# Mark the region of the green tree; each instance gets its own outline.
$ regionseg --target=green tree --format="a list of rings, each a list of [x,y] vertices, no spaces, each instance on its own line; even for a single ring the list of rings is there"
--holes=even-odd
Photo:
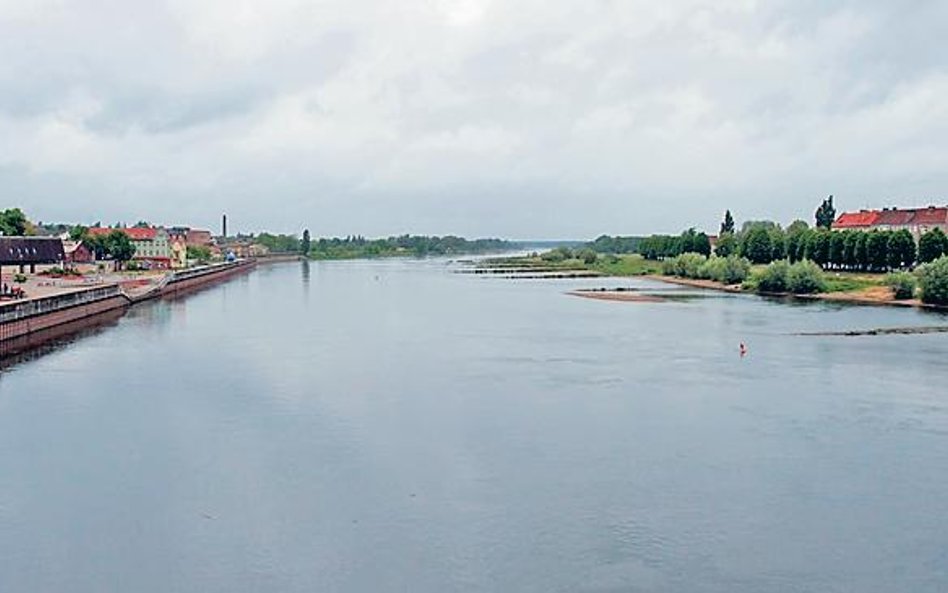
[[[733,234],[735,229],[734,220],[731,213],[729,209],[725,213],[724,218],[722,222],[720,227],[719,236],[722,236],[726,234]]]
[[[901,229],[890,234],[887,247],[888,257],[888,264],[890,268],[905,268],[914,265],[916,257],[916,247],[915,242],[910,232],[905,229]]]
[[[809,229],[809,225],[805,221],[797,219],[792,222],[787,228],[786,231],[788,234],[799,233],[805,231]]]
[[[858,268],[861,270],[866,270],[869,268],[868,245],[868,237],[869,233],[860,231],[856,231],[855,251],[854,252]]]
[[[924,263],[931,262],[948,253],[948,238],[943,231],[937,227],[921,235],[918,246],[918,263]]]
[[[771,260],[776,260],[785,259],[787,256],[787,246],[786,235],[779,227],[770,231],[770,235],[772,251]]]
[[[732,255],[736,255],[738,246],[737,240],[732,232],[720,234],[714,249],[715,254],[720,257],[725,258]]]
[[[88,228],[82,225],[76,225],[71,228],[69,232],[70,238],[74,241],[86,241],[89,237],[88,232]]]
[[[845,235],[840,232],[831,232],[830,237],[828,258],[828,262],[832,267],[841,268],[845,265]]]
[[[212,254],[211,250],[209,247],[201,245],[202,246],[187,246],[186,251],[186,257],[190,260],[195,260],[202,263],[210,261]]]
[[[679,236],[679,242],[678,253],[691,253],[695,252],[695,242],[697,238],[697,231],[693,228],[689,228]]]
[[[108,252],[115,261],[118,269],[122,268],[124,263],[132,259],[135,253],[135,248],[127,234],[120,230],[114,230],[107,235],[105,243]]]
[[[692,245],[692,251],[708,257],[711,253],[711,245],[710,240],[706,233],[700,232],[693,238]]]
[[[881,271],[887,269],[889,260],[888,256],[889,232],[875,230],[868,233],[867,246],[867,258],[869,268],[876,271]]]
[[[310,232],[307,228],[303,231],[302,238],[300,244],[300,251],[304,256],[308,255],[311,249],[311,239]]]
[[[843,261],[844,267],[848,269],[855,269],[858,265],[857,246],[858,242],[858,238],[862,233],[858,231],[848,230],[841,232],[844,238]]]
[[[762,264],[771,262],[773,259],[773,244],[771,238],[770,228],[764,225],[756,225],[750,227],[742,236],[740,248],[740,254],[755,264]]]
[[[108,255],[107,236],[97,235],[88,235],[84,241],[86,245],[93,253],[96,260],[102,260]]]
[[[836,217],[836,210],[833,203],[833,196],[831,195],[823,201],[815,213],[816,227],[829,230],[831,229]]]
[[[815,230],[808,233],[807,242],[805,250],[805,258],[810,260],[821,266],[825,266],[829,259],[830,231],[823,229]]]
[[[0,212],[0,232],[6,236],[21,236],[27,234],[28,221],[24,213],[18,208],[10,208]]]
[[[801,260],[805,257],[805,242],[809,227],[804,221],[796,220],[787,227],[786,234],[786,255],[792,263]]]

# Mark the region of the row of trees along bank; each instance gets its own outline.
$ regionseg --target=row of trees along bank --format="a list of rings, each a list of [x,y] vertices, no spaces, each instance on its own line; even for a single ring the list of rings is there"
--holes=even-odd
[[[799,220],[785,230],[770,222],[747,223],[740,234],[722,234],[714,251],[721,256],[738,254],[759,265],[786,259],[792,262],[810,260],[827,269],[858,271],[884,272],[888,270],[912,268],[918,263],[928,263],[948,253],[948,237],[937,227],[921,236],[918,246],[909,231],[904,229],[895,231],[875,230],[871,231],[811,229]]]
[[[768,264],[775,261],[787,260],[791,263],[806,260],[812,261],[826,269],[871,272],[882,272],[898,269],[909,269],[918,264],[930,262],[948,253],[948,236],[937,228],[924,233],[917,244],[909,230],[833,231],[826,227],[810,228],[806,222],[797,220],[785,229],[773,221],[747,221],[739,231],[735,231],[732,215],[727,211],[714,250],[714,254],[724,257],[735,255],[747,258],[752,264]],[[712,250],[708,235],[691,228],[678,235],[654,235],[647,237],[615,237],[603,236],[588,244],[588,248],[600,253],[639,253],[648,259],[663,260],[687,253],[710,254]]]

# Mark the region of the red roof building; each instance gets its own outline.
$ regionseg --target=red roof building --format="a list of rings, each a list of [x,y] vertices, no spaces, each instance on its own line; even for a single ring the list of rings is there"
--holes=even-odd
[[[853,229],[864,230],[872,227],[879,216],[879,212],[874,210],[863,210],[858,212],[842,213],[833,224],[833,230]]]
[[[939,228],[948,233],[948,207],[929,206],[925,208],[902,209],[896,208],[884,208],[880,210],[862,210],[858,212],[842,213],[833,224],[832,230],[896,230],[905,229],[910,231],[916,239],[926,232],[934,228]]]
[[[95,227],[88,230],[89,234],[93,236],[106,236],[117,230],[126,234],[133,241],[150,241],[155,239],[158,233],[158,229],[149,227],[149,228],[140,227],[122,228],[117,229],[109,228],[103,228]]]
[[[172,262],[172,254],[169,235],[165,229],[160,227],[132,227],[115,229],[109,228],[90,228],[88,233],[92,236],[106,236],[117,230],[127,235],[135,248],[133,259],[141,263],[143,267],[150,269],[170,269]]]

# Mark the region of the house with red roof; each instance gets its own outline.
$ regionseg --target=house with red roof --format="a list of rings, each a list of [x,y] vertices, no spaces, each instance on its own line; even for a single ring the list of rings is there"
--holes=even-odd
[[[861,210],[857,212],[845,212],[839,215],[832,227],[833,231],[852,230],[909,230],[917,241],[923,234],[935,228],[939,228],[948,234],[948,207],[929,206],[922,208],[901,209],[893,207],[889,207],[876,210]]]
[[[169,269],[173,267],[172,252],[168,231],[161,227],[134,227],[117,229],[96,227],[88,230],[90,236],[106,236],[117,230],[126,234],[135,248],[135,253],[132,259],[147,269]]]

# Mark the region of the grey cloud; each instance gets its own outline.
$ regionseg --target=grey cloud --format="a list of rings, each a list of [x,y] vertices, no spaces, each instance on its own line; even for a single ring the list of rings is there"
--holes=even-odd
[[[938,97],[948,89],[944,40],[948,7],[934,0],[908,3],[804,0],[760,3],[701,0],[656,4],[644,1],[600,2],[379,1],[321,2],[286,0],[240,6],[218,0],[160,2],[38,3],[32,13],[0,18],[0,117],[0,177],[6,202],[18,201],[42,218],[70,217],[97,210],[103,218],[214,222],[223,208],[249,226],[294,231],[306,224],[321,233],[454,232],[544,237],[715,226],[725,206],[746,218],[807,218],[820,197],[833,192],[842,206],[860,207],[896,195],[939,196],[948,180],[945,109]],[[85,207],[74,205],[80,190]]]

